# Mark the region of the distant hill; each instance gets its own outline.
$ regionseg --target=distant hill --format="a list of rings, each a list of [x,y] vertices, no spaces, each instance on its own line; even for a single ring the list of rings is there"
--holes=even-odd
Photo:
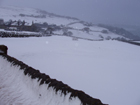
[[[14,7],[10,6],[6,6],[4,7],[0,7],[0,31],[1,35],[0,36],[3,37],[5,36],[10,37],[14,36],[16,37],[20,35],[25,36],[23,35],[27,36],[27,34],[33,36],[39,36],[62,35],[76,38],[76,39],[95,40],[140,40],[140,38],[125,30],[124,29],[114,28],[112,29],[117,29],[117,32],[114,31],[107,26],[103,25],[97,25],[83,21],[73,17],[63,16],[58,15],[56,14],[50,13],[46,11],[37,9],[29,8]]]

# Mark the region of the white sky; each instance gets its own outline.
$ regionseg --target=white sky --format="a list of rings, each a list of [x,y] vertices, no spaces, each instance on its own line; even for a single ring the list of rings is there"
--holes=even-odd
[[[139,13],[140,7],[140,0],[0,0],[0,5],[12,5],[26,7],[30,7],[37,8],[45,10],[49,12],[56,13],[56,14],[69,16],[76,17],[80,19],[85,20],[91,22],[100,23],[119,24],[138,25],[140,25],[140,11]]]

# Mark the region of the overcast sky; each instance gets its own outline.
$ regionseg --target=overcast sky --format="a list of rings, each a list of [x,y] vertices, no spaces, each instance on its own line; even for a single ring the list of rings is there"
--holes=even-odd
[[[56,14],[69,16],[76,17],[80,19],[85,20],[90,22],[99,23],[118,24],[138,25],[140,25],[140,0],[0,0],[0,5],[12,5],[26,7],[30,7],[37,8],[45,10],[49,12],[56,13]]]

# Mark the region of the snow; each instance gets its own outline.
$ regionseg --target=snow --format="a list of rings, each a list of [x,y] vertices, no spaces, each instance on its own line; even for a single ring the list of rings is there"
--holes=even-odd
[[[110,40],[106,38],[110,37],[110,39],[117,38],[119,37],[122,38],[122,36],[120,36],[111,32],[110,32],[106,34],[103,34],[105,33],[95,31],[94,33],[94,31],[90,31],[88,34],[87,32],[81,30],[69,29],[69,31],[73,33],[72,34],[71,36],[76,37],[83,39],[96,40],[94,41],[99,40]],[[57,34],[61,34],[61,32],[54,32]],[[127,39],[129,38],[124,38]]]
[[[5,22],[10,20],[15,21],[15,20],[17,21],[19,20],[27,22],[24,24],[27,25],[32,25],[32,22],[37,23],[41,23],[47,22],[49,25],[54,24],[60,26],[60,25],[65,26],[63,27],[69,30],[67,31],[70,31],[74,34],[71,36],[78,37],[93,40],[103,40],[117,38],[122,38],[123,36],[118,35],[111,32],[108,29],[96,26],[96,25],[91,26],[87,26],[82,22],[79,20],[74,19],[66,18],[62,16],[61,17],[57,15],[51,14],[47,12],[41,12],[40,10],[29,8],[25,8],[9,6],[1,6],[0,9],[0,17],[2,20],[3,18]],[[25,32],[15,32],[14,30],[14,33],[23,34],[33,34],[37,35],[41,33]],[[52,33],[63,35],[63,30],[58,30],[60,31],[55,31]],[[89,33],[85,32],[82,29],[84,28],[88,28],[90,29]],[[103,30],[107,30],[109,32],[107,33],[102,33]],[[43,16],[42,15],[46,17],[40,17],[36,18],[35,16]],[[128,40],[130,40],[127,38],[123,38]],[[21,14],[24,15],[26,16],[21,16]],[[1,32],[1,28],[0,30]],[[9,32],[11,32],[10,30]]]
[[[118,38],[118,37],[122,38],[122,36],[116,34],[109,31],[108,29],[96,26],[92,26],[88,27],[90,30],[91,31],[87,32],[83,30],[83,29],[88,26],[85,26],[83,23],[78,22],[72,23],[68,24],[68,27],[73,28],[68,30],[70,31],[74,34],[71,36],[75,36],[76,37],[88,39],[95,40],[107,39],[109,36],[112,40],[114,38]],[[102,33],[103,30],[107,30],[109,32],[107,33]]]
[[[72,23],[67,26],[72,27],[76,29],[82,29],[89,26],[84,25],[85,24],[78,22],[74,22],[76,23]],[[108,29],[96,26],[90,26],[88,27],[93,31],[101,32],[102,30],[106,30]]]
[[[89,28],[93,31],[97,31],[108,30],[108,29],[96,26],[93,26]]]
[[[48,88],[47,89],[48,85],[44,84],[40,86],[39,87],[39,82],[37,82],[37,79],[32,79],[27,75],[26,77],[23,72],[19,67],[11,65],[7,60],[1,57],[0,58],[0,64],[1,62],[0,70],[1,74],[3,74],[4,75],[0,75],[0,104],[3,105],[59,105],[57,104],[66,105],[80,105],[81,102],[80,101],[78,98],[72,98],[72,100],[69,99],[70,95],[70,93],[65,96],[63,94],[62,96],[60,91],[56,94],[53,88]]]
[[[140,47],[138,46],[122,42],[109,40],[110,41],[91,41],[83,40],[73,41],[71,37],[57,36],[50,36],[52,37],[30,38],[0,38],[0,44],[4,44],[8,46],[8,54],[24,62],[30,66],[35,67],[33,68],[38,69],[42,72],[48,74],[51,78],[55,78],[58,80],[62,81],[70,86],[75,89],[82,90],[86,93],[95,98],[99,99],[104,103],[111,105],[140,105],[140,94],[139,90],[140,88],[140,73],[139,69],[140,55],[139,57],[140,51]],[[30,91],[29,88],[24,87],[33,82],[29,81],[28,80],[27,84],[22,87],[20,88],[23,90],[22,92],[17,90],[18,94],[23,94],[23,97],[27,96],[27,99],[32,96],[34,97],[28,101],[32,101],[34,105],[37,105],[34,103],[35,99],[38,105],[43,105],[44,101],[44,98],[40,101],[34,94],[38,94],[36,90]],[[12,71],[20,68],[16,67],[8,67],[9,63],[0,59],[1,67],[7,67],[7,70],[13,72],[12,75],[17,76],[23,78],[22,73]],[[14,81],[16,82],[11,82],[19,86],[23,86],[23,82],[15,79],[6,82]],[[60,100],[62,103],[62,99],[57,98],[60,96],[51,96],[56,98],[54,100]],[[15,93],[11,93],[10,97],[16,98]],[[45,89],[45,85],[44,87],[38,88],[40,91]],[[2,71],[7,73],[8,77],[11,75],[7,71]],[[52,101],[52,105],[57,104]],[[44,93],[44,97],[46,96],[47,97],[46,93]],[[0,84],[3,81],[0,79]],[[64,105],[67,105],[68,100]],[[1,74],[0,78],[2,78]],[[49,91],[53,94],[53,92]],[[22,102],[25,100],[21,100]],[[6,84],[8,83],[3,82]],[[15,87],[11,84],[14,87]]]
[[[84,29],[82,28],[87,27],[80,23],[74,23],[72,24],[71,22],[71,24],[67,26],[72,27],[76,29]]]
[[[11,6],[2,6],[0,7],[0,11],[1,15],[0,13],[0,18],[4,19],[4,21],[8,21],[10,19],[14,20],[12,21],[17,20],[17,21],[19,20],[23,21],[24,20],[28,23],[30,23],[27,25],[31,25],[32,23],[33,22],[38,23],[42,23],[46,22],[50,24],[56,23],[54,24],[59,25],[63,24],[65,25],[69,23],[77,21],[78,20],[63,18],[47,14],[44,14],[40,12],[36,9],[28,8],[15,7]],[[32,15],[36,16],[45,15],[46,15],[46,18],[42,18],[28,17]],[[18,16],[21,14],[30,15],[25,17]]]
[[[72,36],[80,37],[81,38],[85,38],[89,39],[98,40],[103,39],[99,37],[100,33],[95,33],[95,34],[91,32],[89,33],[83,31],[77,30],[69,30],[74,34]]]
[[[33,20],[35,24],[36,23],[41,23],[46,22],[49,24],[63,25],[73,28],[68,30],[72,32],[74,37],[81,37],[78,41],[74,40],[70,37],[58,36],[45,37],[37,38],[0,38],[0,44],[4,44],[8,46],[9,51],[8,52],[9,55],[14,57],[37,69],[38,69],[42,72],[47,74],[51,77],[56,79],[62,81],[70,86],[75,89],[82,90],[86,93],[95,98],[99,99],[104,103],[111,105],[140,105],[140,91],[139,93],[140,85],[140,73],[139,69],[140,55],[140,47],[138,46],[122,42],[109,40],[101,41],[95,41],[81,40],[82,38],[87,39],[91,39],[96,40],[105,39],[110,36],[112,38],[122,37],[110,32],[107,29],[96,26],[89,26],[90,32],[88,33],[81,30],[87,26],[79,22],[79,20],[69,19],[46,14],[46,18],[22,17],[18,14],[33,15],[37,16],[43,14],[36,9],[26,8],[13,7],[7,6],[9,7],[0,7],[0,18],[4,18],[4,22],[10,20],[8,19],[26,21],[28,25],[31,25]],[[29,104],[38,105],[55,105],[57,104],[66,105],[70,104],[75,105],[80,105],[80,101],[75,98],[70,102],[69,98],[69,94],[66,96],[60,96],[60,94],[55,94],[52,88],[47,89],[47,85],[43,85],[39,87],[37,80],[31,80],[28,76],[24,76],[22,71],[19,71],[19,67],[11,66],[11,64],[2,58],[0,56],[0,105],[4,105],[15,104],[19,105],[24,103],[24,105],[31,105]],[[19,34],[39,34],[39,33],[24,31],[18,31]],[[62,35],[64,30],[56,31],[53,33]],[[108,34],[102,33],[102,30],[107,30]],[[6,31],[7,32],[13,32],[17,33],[17,31]],[[5,30],[0,29],[1,32],[5,32]],[[42,98],[38,95],[41,93],[42,94]],[[22,78],[17,80],[17,77]],[[16,104],[14,101],[16,98]]]

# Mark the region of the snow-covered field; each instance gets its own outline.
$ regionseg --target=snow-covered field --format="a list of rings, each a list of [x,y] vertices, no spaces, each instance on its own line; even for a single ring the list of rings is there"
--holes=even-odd
[[[8,46],[8,54],[20,60],[36,69],[38,69],[42,72],[48,74],[51,78],[55,78],[58,80],[62,81],[70,86],[75,89],[81,90],[95,98],[101,99],[102,102],[111,105],[140,105],[140,91],[139,93],[140,85],[140,70],[139,72],[140,64],[140,47],[138,46],[117,41],[93,41],[81,40],[75,41],[71,39],[70,37],[54,36],[51,37],[31,38],[0,38],[0,44],[4,44]]]

